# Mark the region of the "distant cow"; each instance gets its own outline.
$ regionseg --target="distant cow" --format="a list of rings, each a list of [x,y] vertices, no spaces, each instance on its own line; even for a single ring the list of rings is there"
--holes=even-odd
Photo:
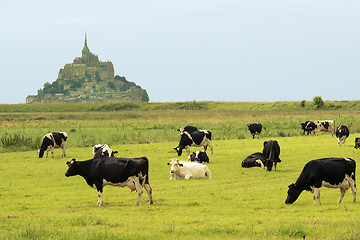
[[[128,186],[132,191],[136,190],[138,194],[137,200],[135,206],[139,205],[139,204],[144,187],[149,197],[150,204],[152,204],[152,190],[149,183],[148,167],[149,169],[148,160],[146,157],[138,158],[125,158],[103,157],[98,158],[94,158],[86,161],[78,161],[74,159],[67,163],[68,169],[65,175],[66,177],[78,175],[82,176],[86,181],[89,186],[95,188],[98,193],[98,200],[97,205],[99,206],[103,204],[102,196],[103,188],[104,186],[109,185],[123,187]]]
[[[254,123],[252,124],[247,124],[248,129],[250,132],[254,140],[255,135],[257,135],[259,139],[262,129],[262,124],[260,123]],[[266,130],[265,127],[264,129]]]
[[[330,188],[340,188],[340,197],[337,203],[341,203],[345,193],[345,191],[351,188],[353,195],[353,202],[356,202],[356,187],[355,178],[356,164],[354,160],[349,158],[325,158],[309,161],[304,167],[300,175],[295,184],[289,185],[288,194],[285,204],[290,204],[296,201],[303,190],[309,191],[313,193],[314,204],[316,204],[316,198],[318,202],[320,206],[320,189],[322,186]]]
[[[205,151],[198,151],[198,150],[194,152],[188,156],[188,162],[198,162],[200,163],[205,162],[209,163],[209,158]]]
[[[319,131],[330,132],[332,135],[333,136],[335,128],[335,122],[332,120],[317,120],[319,121],[315,121],[316,126],[317,126],[315,130],[317,136],[318,134],[319,136]]]
[[[282,161],[279,159],[280,151],[280,147],[277,141],[275,140],[268,140],[270,141],[265,141],[263,145],[264,145],[263,150],[263,155],[265,159],[265,165],[268,171],[271,171],[274,164],[275,171],[276,169],[277,163]]]
[[[98,144],[93,147],[93,157],[96,158],[103,156],[113,157],[115,156],[113,155],[118,153],[118,151],[113,151],[110,147],[109,145],[105,144]]]
[[[336,130],[336,136],[338,140],[338,143],[341,147],[341,144],[345,144],[346,139],[349,135],[349,131],[347,127],[348,126],[342,125],[340,125]]]
[[[193,146],[198,147],[202,146],[204,147],[204,151],[206,151],[207,147],[209,146],[211,150],[211,153],[213,153],[213,147],[211,141],[211,132],[202,130],[203,131],[195,131],[191,133],[190,133],[186,131],[182,132],[181,135],[180,141],[178,147],[174,148],[177,152],[180,157],[183,149],[186,149],[188,155],[190,155],[190,146]]]
[[[355,144],[354,148],[356,149],[360,148],[360,138],[355,138]]]
[[[208,167],[205,165],[199,163],[193,162],[187,162],[179,161],[179,160],[175,158],[170,160],[171,161],[167,164],[171,167],[170,171],[170,175],[171,175],[170,179],[191,179],[189,178],[198,179],[211,179],[211,173]]]
[[[42,143],[38,151],[39,153],[39,158],[42,158],[44,154],[45,150],[46,152],[46,157],[48,157],[48,153],[51,149],[52,157],[54,157],[53,150],[54,152],[54,148],[61,148],[62,150],[62,157],[65,156],[65,149],[67,146],[67,133],[65,132],[52,132],[54,133],[49,133],[44,136]]]
[[[315,130],[317,127],[317,126],[314,122],[310,121],[306,121],[305,123],[300,123],[301,127],[302,125],[302,130],[304,131],[303,133],[304,135],[306,131],[307,135],[311,134],[311,132],[314,132],[315,135]]]
[[[264,163],[266,159],[265,158],[262,153],[258,152],[256,152],[246,157],[242,162],[241,166],[244,168],[258,167],[265,168]]]

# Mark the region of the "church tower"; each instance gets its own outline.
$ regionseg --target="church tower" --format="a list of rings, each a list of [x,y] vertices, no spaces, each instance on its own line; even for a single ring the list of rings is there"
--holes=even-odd
[[[98,56],[90,52],[90,51],[87,45],[87,36],[85,32],[85,37],[84,46],[82,50],[82,63],[86,64],[87,65],[91,65],[99,63]]]

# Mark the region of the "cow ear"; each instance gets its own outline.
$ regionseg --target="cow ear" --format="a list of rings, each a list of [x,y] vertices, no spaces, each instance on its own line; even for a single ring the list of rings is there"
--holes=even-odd
[[[168,162],[167,165],[170,165],[170,162]]]
[[[263,145],[265,146],[266,145],[268,141],[264,141]]]
[[[68,160],[66,163],[69,167],[70,163]]]
[[[183,164],[179,164],[180,167],[183,167]]]
[[[113,154],[117,154],[119,152],[117,151],[113,151]]]
[[[293,183],[288,186],[289,189],[293,189],[295,186],[295,184]]]

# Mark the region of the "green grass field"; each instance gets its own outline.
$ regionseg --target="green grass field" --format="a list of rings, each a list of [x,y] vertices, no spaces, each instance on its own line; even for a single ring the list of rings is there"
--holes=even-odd
[[[0,126],[1,136],[8,136],[15,133],[33,137],[52,131],[66,130],[70,135],[66,158],[60,158],[61,150],[55,149],[55,158],[38,159],[36,150],[16,151],[10,148],[0,148],[0,179],[1,183],[0,239],[260,239],[300,239],[304,236],[308,239],[360,239],[360,211],[357,203],[353,203],[351,191],[347,192],[341,204],[336,204],[341,192],[337,189],[321,188],[321,205],[313,205],[312,193],[303,192],[294,204],[286,205],[287,186],[296,180],[305,164],[312,159],[327,157],[348,157],[358,160],[360,152],[354,148],[354,138],[359,136],[356,126],[360,119],[357,110],[327,111],[296,111],[291,109],[268,111],[239,111],[223,103],[222,110],[134,110],[101,112],[97,111],[80,112],[75,110],[66,113],[28,110],[21,114],[4,110],[0,115],[1,122]],[[147,201],[147,195],[144,191],[139,207],[135,207],[136,193],[127,188],[106,186],[103,193],[104,206],[97,207],[97,192],[88,186],[81,176],[64,177],[67,168],[66,161],[71,159],[86,160],[92,158],[92,146],[96,143],[109,143],[114,150],[118,150],[121,157],[148,157],[150,164],[150,183],[153,189],[154,204],[150,206]],[[179,134],[175,129],[189,123],[213,131],[214,155],[209,154],[212,180],[170,180],[168,161],[177,156],[173,148],[178,145]],[[353,123],[350,136],[345,146],[339,147],[336,138],[329,133],[322,133],[318,136],[302,136],[299,121],[334,118],[337,123]],[[262,150],[263,141],[275,138],[280,144],[282,162],[278,164],[278,170],[270,172],[257,168],[247,169],[241,168],[241,161],[250,154]],[[268,128],[259,139],[252,139],[246,128],[247,122],[262,122]],[[185,154],[178,159],[187,160]]]

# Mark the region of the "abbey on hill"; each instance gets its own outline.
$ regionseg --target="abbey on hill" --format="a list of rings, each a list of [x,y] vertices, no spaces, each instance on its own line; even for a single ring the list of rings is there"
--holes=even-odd
[[[146,90],[132,82],[127,81],[126,78],[116,75],[114,78],[114,69],[113,65],[110,61],[104,62],[99,61],[98,56],[92,53],[87,46],[87,39],[85,34],[85,43],[83,48],[81,57],[76,57],[71,64],[66,64],[63,69],[60,69],[57,80],[52,83],[45,82],[43,89],[38,90],[38,95],[28,95],[26,99],[26,103],[47,103],[60,102],[107,101],[139,101],[148,102],[149,98]]]

